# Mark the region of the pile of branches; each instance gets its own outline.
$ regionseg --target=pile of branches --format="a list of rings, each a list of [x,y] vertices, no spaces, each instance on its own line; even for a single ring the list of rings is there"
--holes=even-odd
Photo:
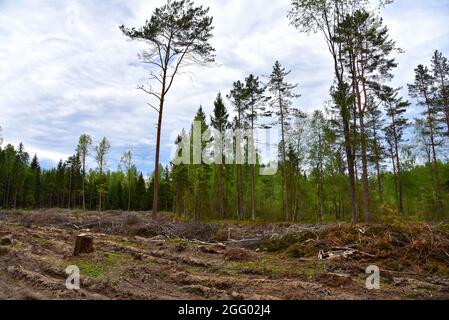
[[[214,236],[218,229],[216,226],[208,224],[197,224],[189,222],[173,222],[162,220],[151,220],[142,225],[137,225],[129,227],[125,232],[130,235],[135,235],[148,238],[157,237],[164,237],[170,239],[178,239],[178,238],[190,240],[195,240],[210,241]]]
[[[264,249],[271,251],[285,251],[299,258],[329,260],[337,259],[358,262],[372,263],[392,269],[419,272],[428,272],[449,273],[449,225],[441,225],[431,226],[424,223],[403,223],[405,224],[359,226],[346,225],[314,226],[293,226],[287,229],[284,234],[267,239],[263,245]]]
[[[36,211],[26,212],[21,214],[17,222],[23,225],[30,226],[30,225],[39,226],[62,226],[66,224],[76,222],[76,218],[72,215],[70,210],[64,209],[44,209]]]

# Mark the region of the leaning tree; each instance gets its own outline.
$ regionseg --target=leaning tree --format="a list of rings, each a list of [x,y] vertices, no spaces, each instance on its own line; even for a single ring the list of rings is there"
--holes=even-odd
[[[154,11],[150,19],[146,21],[144,26],[138,29],[121,26],[120,28],[124,34],[133,40],[142,40],[149,46],[139,56],[142,61],[151,66],[149,82],[145,85],[138,87],[157,102],[147,104],[158,113],[155,163],[154,176],[153,209],[154,218],[158,216],[159,208],[158,194],[159,190],[159,165],[161,134],[164,105],[167,95],[172,87],[176,75],[180,73],[183,68],[194,65],[203,65],[214,62],[214,49],[209,42],[213,35],[212,17],[208,16],[209,8],[195,7],[191,0],[172,1],[168,0],[166,4]]]

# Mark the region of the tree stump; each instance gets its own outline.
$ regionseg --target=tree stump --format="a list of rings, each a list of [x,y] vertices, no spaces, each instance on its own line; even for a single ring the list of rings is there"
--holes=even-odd
[[[93,240],[93,236],[88,234],[79,234],[76,238],[76,239],[75,247],[73,255],[76,256],[86,253],[93,253],[94,251]]]

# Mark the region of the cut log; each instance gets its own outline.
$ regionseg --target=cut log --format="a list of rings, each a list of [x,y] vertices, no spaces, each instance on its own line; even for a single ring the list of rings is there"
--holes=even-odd
[[[249,249],[254,249],[258,247],[264,241],[261,237],[260,239],[251,239],[237,240],[233,240],[226,242],[226,245],[231,247],[235,247]]]
[[[94,251],[93,240],[93,236],[89,234],[86,234],[82,233],[84,234],[79,234],[76,238],[75,248],[74,251],[73,255],[76,256],[83,254],[93,253]]]

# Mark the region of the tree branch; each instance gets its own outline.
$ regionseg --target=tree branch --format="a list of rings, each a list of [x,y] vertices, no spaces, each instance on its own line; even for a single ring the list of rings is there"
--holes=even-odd
[[[160,113],[160,110],[155,107],[150,103],[147,103],[148,106],[152,108],[158,113]]]
[[[155,97],[160,101],[161,99],[161,97],[150,89],[150,90],[145,89],[144,86],[138,86],[138,89],[143,91],[149,95],[151,95]]]

